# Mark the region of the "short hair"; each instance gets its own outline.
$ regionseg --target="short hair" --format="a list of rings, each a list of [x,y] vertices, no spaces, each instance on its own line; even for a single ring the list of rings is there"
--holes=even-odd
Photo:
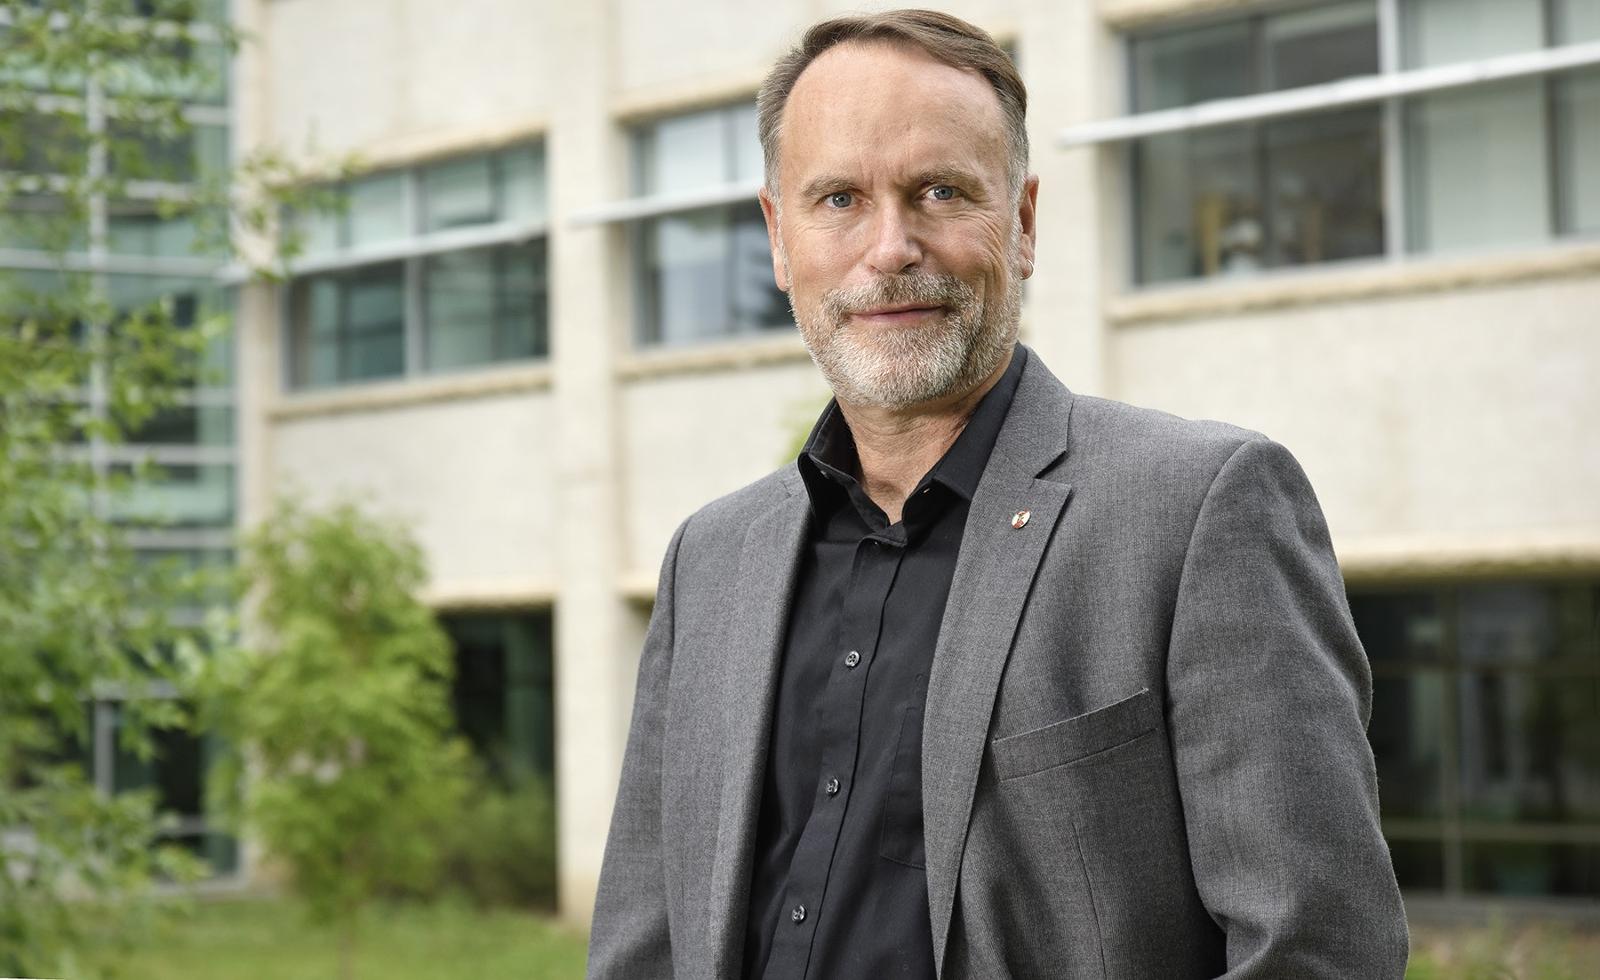
[[[757,97],[758,129],[764,160],[764,176],[769,193],[778,196],[778,161],[781,120],[791,91],[805,69],[823,52],[849,41],[875,41],[915,46],[943,64],[980,73],[995,90],[1004,117],[1008,146],[1008,183],[1013,197],[1020,193],[1028,168],[1028,140],[1025,122],[1027,98],[1026,88],[1012,60],[987,32],[965,21],[945,13],[923,9],[899,9],[879,13],[842,16],[821,22],[808,29],[798,44],[778,60],[765,79]]]

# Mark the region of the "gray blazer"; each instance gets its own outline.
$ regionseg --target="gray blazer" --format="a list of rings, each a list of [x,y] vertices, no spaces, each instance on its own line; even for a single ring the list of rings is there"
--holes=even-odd
[[[1072,394],[1032,355],[970,510],[929,679],[922,750],[926,869],[935,961],[943,978],[1401,978],[1409,949],[1404,915],[1380,824],[1373,760],[1365,734],[1372,685],[1321,512],[1303,472],[1285,448],[1253,432]],[[671,538],[641,661],[633,719],[593,917],[588,976],[720,978],[739,975],[752,851],[778,669],[809,504],[793,465],[697,511]]]

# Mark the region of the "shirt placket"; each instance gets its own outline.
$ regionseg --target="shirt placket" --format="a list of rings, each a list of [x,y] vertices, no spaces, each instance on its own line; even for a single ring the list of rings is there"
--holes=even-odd
[[[862,713],[869,671],[877,651],[884,607],[905,550],[887,529],[863,537],[856,545],[849,585],[844,594],[837,641],[831,652],[835,660],[824,691],[824,702],[819,713],[822,751],[813,807],[792,858],[782,907],[785,920],[777,924],[765,976],[771,980],[806,978],[812,945],[824,908],[833,859],[853,789],[858,760]]]

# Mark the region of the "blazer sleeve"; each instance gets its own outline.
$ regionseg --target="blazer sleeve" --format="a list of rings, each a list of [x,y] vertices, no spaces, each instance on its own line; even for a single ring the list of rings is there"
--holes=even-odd
[[[1227,978],[1401,978],[1408,955],[1407,926],[1388,851],[1381,833],[1374,762],[1366,735],[1372,689],[1369,665],[1356,633],[1323,516],[1302,469],[1283,446],[1261,437],[1241,444],[1219,470],[1200,507],[1181,574],[1168,657],[1169,725],[1192,863],[1200,899],[1226,935]]]
[[[669,915],[663,864],[661,826],[661,758],[665,711],[672,660],[674,625],[674,586],[677,558],[687,521],[673,534],[660,571],[657,594],[641,655],[630,730],[624,754],[621,779],[605,849],[591,929],[587,971],[589,979],[671,977],[673,973]]]

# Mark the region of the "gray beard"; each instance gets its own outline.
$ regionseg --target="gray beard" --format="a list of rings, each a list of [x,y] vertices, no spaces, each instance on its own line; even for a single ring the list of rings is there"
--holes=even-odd
[[[813,360],[839,400],[856,405],[899,410],[972,391],[1000,366],[1016,342],[1020,315],[1021,277],[1014,275],[997,303],[982,302],[970,287],[954,276],[911,273],[883,278],[871,284],[824,293],[818,310],[808,316],[790,303],[804,343]],[[849,311],[902,302],[946,306],[950,312],[932,324],[881,329],[861,328],[850,322]]]

